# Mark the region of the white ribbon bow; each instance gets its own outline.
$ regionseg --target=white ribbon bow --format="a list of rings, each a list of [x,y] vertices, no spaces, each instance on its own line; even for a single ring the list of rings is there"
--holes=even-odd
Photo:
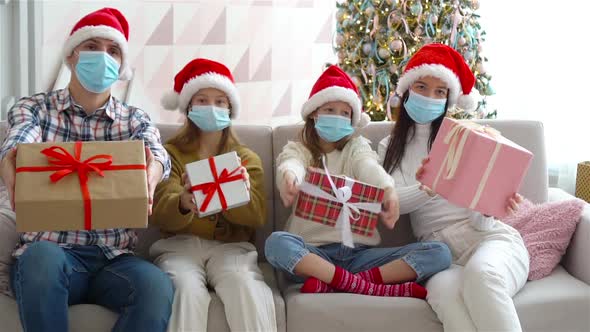
[[[323,167],[331,187],[333,195],[324,191],[317,186],[304,181],[300,186],[299,190],[310,195],[342,204],[342,208],[336,222],[335,227],[341,231],[342,243],[346,246],[353,248],[354,246],[352,231],[351,230],[350,219],[357,220],[361,217],[359,210],[365,210],[377,214],[381,212],[381,203],[372,203],[362,202],[352,203],[348,202],[352,195],[352,186],[355,180],[345,177],[345,186],[337,188],[330,175],[324,159],[322,158]]]

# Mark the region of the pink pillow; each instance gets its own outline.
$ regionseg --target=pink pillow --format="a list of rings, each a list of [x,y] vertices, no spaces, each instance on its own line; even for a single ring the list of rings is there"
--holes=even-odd
[[[527,200],[523,201],[515,214],[504,218],[503,222],[511,226],[520,232],[530,256],[530,268],[528,280],[537,280],[548,276],[559,263],[566,251],[577,225],[581,218],[585,203],[578,199],[553,202],[536,205]]]

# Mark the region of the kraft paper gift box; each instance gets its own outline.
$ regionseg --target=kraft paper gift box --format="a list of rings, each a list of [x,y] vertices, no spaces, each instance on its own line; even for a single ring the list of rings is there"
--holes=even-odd
[[[146,228],[148,217],[148,195],[144,141],[112,141],[110,142],[58,142],[19,144],[16,163],[15,203],[17,220],[16,224],[18,232],[59,231],[123,228]]]
[[[421,183],[453,204],[474,210],[486,215],[501,218],[507,215],[506,207],[509,198],[518,191],[527,172],[533,157],[532,153],[501,135],[501,133],[490,127],[479,125],[469,121],[459,121],[445,118],[436,137],[429,155],[429,160],[426,164]]]
[[[371,237],[376,230],[384,194],[383,189],[342,176],[330,175],[326,168],[322,169],[314,168],[309,169],[302,184],[295,205],[295,215],[300,218],[330,226],[340,228],[342,232],[342,244],[353,247],[352,233]]]
[[[240,171],[240,164],[238,156],[236,152],[233,151],[228,153],[190,163],[185,166],[188,177],[198,210],[198,217],[204,217],[226,210],[247,204],[250,200],[250,194]]]

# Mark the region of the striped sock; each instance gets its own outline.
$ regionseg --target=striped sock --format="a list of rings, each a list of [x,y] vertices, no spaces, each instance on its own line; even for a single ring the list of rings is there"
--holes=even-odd
[[[335,290],[326,283],[314,277],[310,277],[306,279],[300,291],[303,293],[331,293]],[[378,267],[375,267],[369,270],[361,271],[355,275],[365,280],[377,284],[383,284],[383,281],[381,273]]]
[[[412,297],[424,299],[427,293],[426,289],[414,282],[409,282],[401,284],[390,285],[376,284],[365,280],[337,266],[336,267],[333,279],[329,285],[333,288],[344,292],[375,296],[398,297]]]

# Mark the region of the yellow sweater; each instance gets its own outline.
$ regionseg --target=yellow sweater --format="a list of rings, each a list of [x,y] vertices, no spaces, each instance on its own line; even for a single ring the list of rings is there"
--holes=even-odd
[[[168,144],[164,146],[170,155],[172,168],[169,178],[163,181],[157,186],[154,197],[154,207],[150,222],[158,226],[164,233],[175,234],[192,234],[205,239],[216,240],[224,242],[231,242],[254,241],[255,228],[260,227],[266,223],[266,206],[262,163],[258,155],[249,149],[239,144],[233,144],[229,146],[225,152],[235,151],[244,163],[250,178],[250,194],[251,200],[248,204],[202,218],[191,212],[183,215],[180,211],[180,196],[184,189],[182,183],[182,175],[185,171],[186,164],[202,159],[196,151],[187,153],[179,150],[174,145]]]

